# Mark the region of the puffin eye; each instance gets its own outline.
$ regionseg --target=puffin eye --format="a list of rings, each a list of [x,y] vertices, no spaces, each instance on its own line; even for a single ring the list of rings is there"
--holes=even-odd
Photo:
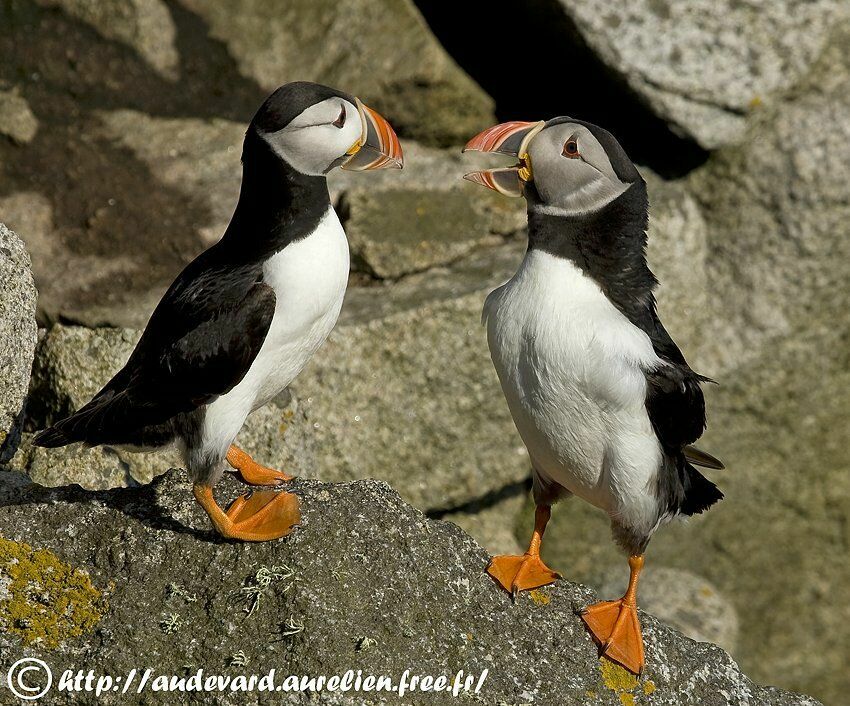
[[[342,105],[340,113],[336,120],[334,120],[332,124],[341,130],[344,127],[346,119],[346,110],[344,105]]]
[[[576,139],[572,137],[565,142],[562,152],[563,156],[573,159],[580,157],[580,153],[578,147]]]

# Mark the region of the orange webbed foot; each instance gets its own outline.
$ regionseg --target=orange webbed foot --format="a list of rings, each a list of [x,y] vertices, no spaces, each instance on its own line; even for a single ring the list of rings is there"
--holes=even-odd
[[[267,541],[287,536],[300,521],[301,517],[298,497],[291,493],[270,491],[259,491],[238,497],[224,513],[214,501],[211,487],[197,484],[194,490],[196,498],[205,510],[219,533],[226,538],[248,541]]]
[[[486,572],[497,581],[503,588],[514,596],[520,591],[529,590],[553,583],[561,576],[547,567],[538,555],[527,553],[521,556],[513,555],[503,555],[492,557]]]
[[[644,648],[640,624],[635,604],[629,602],[624,599],[613,601],[605,601],[592,605],[585,609],[581,616],[591,633],[595,641],[600,647],[600,654],[618,663],[630,671],[639,675],[645,666]]]

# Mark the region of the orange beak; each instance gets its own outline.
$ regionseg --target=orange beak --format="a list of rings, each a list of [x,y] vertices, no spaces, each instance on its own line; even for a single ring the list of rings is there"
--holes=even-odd
[[[363,104],[359,99],[355,99],[362,125],[361,137],[352,146],[347,153],[347,157],[341,165],[342,170],[360,171],[387,168],[396,168],[401,169],[403,165],[403,154],[399,139],[391,126],[380,114]]]
[[[531,165],[527,150],[531,139],[545,126],[545,121],[532,122],[512,121],[494,126],[483,131],[471,139],[462,152],[473,151],[492,152],[518,157],[520,164],[510,167],[471,172],[463,177],[468,180],[485,186],[507,196],[521,196],[524,183],[531,180]]]

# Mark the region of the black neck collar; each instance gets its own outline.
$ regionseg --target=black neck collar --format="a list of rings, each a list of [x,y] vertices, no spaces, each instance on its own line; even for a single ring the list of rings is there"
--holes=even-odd
[[[243,152],[243,175],[239,200],[230,223],[221,241],[222,246],[241,255],[241,259],[263,259],[312,233],[331,205],[325,176],[307,175],[299,172],[274,153],[270,145],[258,135],[253,128],[249,128],[245,138]]]
[[[650,297],[657,282],[646,261],[646,230],[648,223],[648,199],[645,181],[637,180],[619,196],[597,212],[577,215],[554,215],[540,210],[540,201],[532,182],[527,187],[529,234],[529,251],[538,250],[569,260],[595,281],[611,301],[621,310],[627,301]]]

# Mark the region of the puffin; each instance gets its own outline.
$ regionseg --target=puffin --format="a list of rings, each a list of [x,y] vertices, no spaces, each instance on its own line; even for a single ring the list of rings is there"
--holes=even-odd
[[[143,452],[174,444],[180,449],[198,501],[219,534],[231,540],[264,541],[286,536],[300,520],[299,503],[292,493],[261,489],[238,497],[224,511],[216,502],[212,489],[230,466],[250,486],[275,486],[291,480],[293,476],[262,465],[233,443],[248,415],[277,396],[294,379],[329,335],[340,313],[349,275],[349,243],[330,199],[326,176],[334,167],[356,171],[403,167],[401,143],[387,120],[355,97],[324,85],[301,81],[283,84],[264,101],[249,124],[243,142],[241,190],[232,218],[221,239],[187,265],[163,295],[125,366],[82,408],[34,436],[36,446],[57,447],[80,442],[89,448],[101,444]]]
[[[693,371],[658,317],[654,292],[658,283],[646,260],[648,201],[646,183],[613,134],[593,124],[566,116],[538,122],[512,121],[491,127],[472,138],[463,150],[496,153],[518,158],[517,165],[468,173],[464,178],[508,196],[527,199],[528,248],[514,276],[486,297],[483,314],[491,357],[516,427],[528,451],[532,470],[532,493],[536,508],[532,537],[524,556],[493,556],[486,572],[511,594],[549,584],[561,577],[541,560],[540,548],[553,503],[575,495],[609,514],[614,542],[627,554],[630,573],[628,588],[619,600],[598,602],[582,611],[582,619],[603,655],[639,675],[646,662],[636,604],[637,586],[648,542],[658,529],[675,518],[703,512],[724,496],[696,467],[723,469],[719,459],[693,446],[707,425],[702,383],[713,381]]]

